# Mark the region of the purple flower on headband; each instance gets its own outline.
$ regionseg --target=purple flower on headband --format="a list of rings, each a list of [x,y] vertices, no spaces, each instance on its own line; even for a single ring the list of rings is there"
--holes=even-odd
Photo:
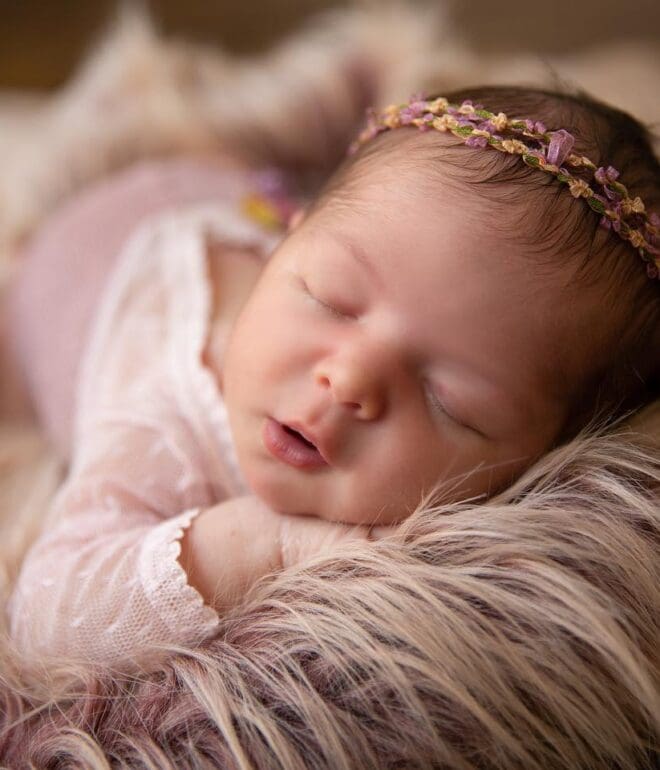
[[[406,125],[410,123],[415,119],[422,117],[425,113],[427,106],[425,101],[415,100],[417,101],[413,101],[401,110],[400,115],[402,124]]]
[[[599,167],[594,174],[595,179],[602,185],[606,185],[616,181],[619,175],[619,172],[611,166],[608,166],[606,170],[604,167]]]
[[[482,148],[486,147],[488,143],[488,139],[484,136],[480,136],[470,135],[465,142],[466,146],[473,147],[478,147]]]
[[[411,123],[417,116],[414,111],[409,107],[405,107],[407,108],[402,109],[400,113],[400,119],[402,125],[407,125]]]
[[[560,129],[550,133],[550,142],[547,153],[547,158],[548,162],[554,165],[561,166],[573,147],[575,141],[573,136],[569,132],[564,129]]]
[[[603,190],[608,199],[615,201],[620,201],[621,195],[606,185],[603,185]]]
[[[427,107],[427,101],[419,99],[414,101],[409,104],[410,109],[414,110],[417,114],[421,115]]]
[[[546,128],[545,124],[540,121],[535,121],[528,119],[525,120],[525,125],[528,132],[533,133],[546,134]]]
[[[486,131],[492,135],[495,133],[496,129],[495,125],[489,120],[485,120],[475,126],[479,129]]]

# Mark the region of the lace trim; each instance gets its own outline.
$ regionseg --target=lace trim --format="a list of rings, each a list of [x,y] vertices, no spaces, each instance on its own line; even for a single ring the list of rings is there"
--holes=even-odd
[[[219,622],[219,616],[215,609],[206,603],[198,590],[189,583],[187,574],[178,560],[181,553],[181,540],[185,532],[203,509],[194,508],[166,521],[151,530],[143,542],[143,548],[140,556],[139,571],[145,593],[163,623],[169,630],[178,634],[184,632],[189,638],[206,637],[215,630]]]

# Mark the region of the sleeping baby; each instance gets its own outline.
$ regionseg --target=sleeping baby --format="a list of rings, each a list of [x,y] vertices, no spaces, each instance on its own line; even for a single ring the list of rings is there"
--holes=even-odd
[[[68,474],[53,503],[41,535],[26,556],[9,608],[12,638],[27,660],[68,656],[97,663],[147,662],[155,647],[202,642],[260,578],[360,539],[371,549],[425,501],[486,500],[520,476],[537,459],[598,419],[615,420],[658,395],[658,219],[644,208],[658,203],[660,173],[644,129],[628,115],[589,99],[520,88],[491,87],[409,102],[373,115],[346,159],[312,203],[294,212],[282,193],[266,196],[264,207],[289,223],[287,233],[271,228],[248,204],[265,177],[228,159],[163,161],[127,170],[71,201],[34,235],[10,296],[13,344],[36,414],[68,465]]]

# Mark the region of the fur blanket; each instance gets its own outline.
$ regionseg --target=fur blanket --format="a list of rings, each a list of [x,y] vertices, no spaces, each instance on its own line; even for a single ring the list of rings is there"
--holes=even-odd
[[[26,679],[6,645],[0,646],[0,763],[9,767],[454,768],[539,768],[652,767],[660,744],[660,505],[660,403],[655,403],[611,435],[581,436],[547,457],[488,505],[420,509],[376,555],[358,548],[263,582],[203,649],[175,651],[160,670],[128,679],[110,672],[50,671]],[[375,10],[351,9],[325,14],[264,55],[240,59],[218,50],[161,38],[143,15],[128,10],[92,52],[68,87],[50,97],[0,96],[0,288],[15,265],[17,245],[69,193],[108,172],[145,157],[230,149],[249,158],[290,168],[311,191],[338,162],[367,105],[403,99],[416,90],[442,91],[478,83],[508,82],[550,86],[567,80],[652,122],[660,118],[659,105],[649,97],[660,73],[660,55],[651,46],[614,44],[544,61],[531,56],[481,55],[464,44],[441,13],[382,4]],[[3,601],[63,471],[18,398],[9,376],[0,386],[0,578]]]

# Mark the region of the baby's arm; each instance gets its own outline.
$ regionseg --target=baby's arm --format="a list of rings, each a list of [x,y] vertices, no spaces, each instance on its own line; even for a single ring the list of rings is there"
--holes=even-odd
[[[204,477],[193,477],[194,467],[180,465],[180,455],[170,437],[145,429],[128,431],[122,424],[113,431],[107,426],[91,460],[76,468],[55,501],[49,524],[28,554],[8,606],[12,636],[25,660],[69,657],[107,664],[141,659],[153,645],[195,644],[215,633],[219,614],[241,600],[248,588],[261,576],[327,549],[339,540],[367,537],[367,527],[349,527],[306,517],[281,516],[252,497],[235,498],[214,505]],[[179,544],[185,533],[182,553]]]
[[[322,520],[313,516],[286,515],[274,512],[255,496],[246,496],[229,500],[205,510],[191,522],[182,539],[180,561],[188,576],[189,583],[195,587],[209,604],[219,612],[224,612],[237,603],[249,587],[261,577],[273,571],[293,565],[317,554],[326,553],[339,543],[351,540],[366,540],[384,535],[391,528],[379,527],[372,531],[368,526],[347,525]]]
[[[200,642],[214,631],[218,620],[216,612],[204,604],[200,595],[187,584],[186,576],[177,560],[181,534],[202,508],[213,500],[202,478],[180,460],[180,447],[170,437],[148,427],[148,417],[142,429],[127,430],[124,425],[106,426],[102,438],[94,440],[95,450],[84,463],[75,466],[54,501],[44,531],[27,554],[8,606],[11,636],[25,660],[70,657],[105,664],[137,655],[152,644]]]

